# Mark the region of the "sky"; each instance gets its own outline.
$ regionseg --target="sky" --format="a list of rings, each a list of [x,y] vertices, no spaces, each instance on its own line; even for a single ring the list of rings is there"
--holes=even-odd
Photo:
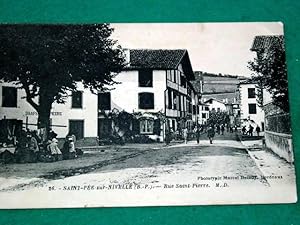
[[[247,67],[247,62],[251,60],[255,57],[255,53],[250,51],[251,46],[256,35],[283,35],[283,25],[279,22],[273,22],[269,23],[128,23],[110,24],[115,29],[111,37],[119,42],[122,48],[153,49],[187,49],[189,54],[192,66],[194,71],[202,71],[206,72],[245,76],[250,76],[251,72]]]

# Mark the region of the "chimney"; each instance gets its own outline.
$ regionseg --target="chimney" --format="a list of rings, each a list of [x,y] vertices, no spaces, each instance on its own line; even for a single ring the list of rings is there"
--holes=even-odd
[[[126,67],[129,67],[130,65],[130,49],[128,49],[124,48],[123,51],[124,49],[125,61]]]

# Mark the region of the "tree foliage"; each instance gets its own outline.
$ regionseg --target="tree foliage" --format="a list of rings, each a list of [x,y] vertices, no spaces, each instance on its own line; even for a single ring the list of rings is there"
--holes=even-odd
[[[95,25],[0,25],[0,80],[7,82],[14,82],[26,91],[26,101],[39,113],[39,123],[41,127],[47,127],[50,115],[50,112],[53,102],[64,104],[71,91],[77,91],[77,81],[82,82],[85,88],[89,88],[93,92],[104,90],[106,87],[115,83],[113,79],[116,74],[122,70],[125,61],[121,47],[116,45],[116,41],[110,39],[113,29],[107,24],[99,24]]]
[[[257,52],[257,56],[254,60],[249,62],[248,68],[256,73],[252,76],[252,80],[256,82],[260,88],[266,89],[272,95],[273,103],[279,107],[283,110],[287,112],[289,111],[288,90],[287,70],[286,65],[286,58],[285,51],[283,43],[283,39],[278,39],[278,43],[271,45],[267,48],[262,49]],[[258,100],[261,105],[263,100],[262,93],[258,94]]]

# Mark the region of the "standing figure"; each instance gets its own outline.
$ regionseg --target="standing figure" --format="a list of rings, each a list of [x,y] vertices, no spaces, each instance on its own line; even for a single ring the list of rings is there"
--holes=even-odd
[[[220,133],[220,126],[218,125],[216,125],[217,134],[219,135]]]
[[[210,126],[207,132],[210,143],[211,145],[213,142],[213,137],[215,136],[215,132],[213,127],[211,126]]]
[[[223,124],[221,126],[221,134],[224,135],[225,128]]]
[[[34,133],[35,132],[30,132],[28,136],[29,140],[29,148],[31,157],[31,161],[34,162],[36,162],[38,158],[39,150],[38,140],[37,139]]]
[[[237,125],[234,126],[235,133],[237,133]]]
[[[258,137],[260,132],[260,127],[257,125],[256,129],[257,135]]]
[[[185,144],[187,144],[188,134],[188,130],[189,129],[185,128],[183,130],[183,135],[185,142]]]
[[[199,144],[200,140],[200,133],[201,131],[199,126],[197,126],[196,132],[196,136],[197,144]]]
[[[244,125],[242,128],[242,134],[245,135],[246,133],[246,127]]]
[[[249,125],[249,129],[248,132],[250,136],[253,136],[253,130],[254,130],[253,126]]]

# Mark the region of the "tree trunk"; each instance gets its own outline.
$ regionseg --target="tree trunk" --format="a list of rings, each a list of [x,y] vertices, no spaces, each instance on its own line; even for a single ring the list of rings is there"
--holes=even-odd
[[[46,141],[48,138],[48,136],[50,128],[50,114],[52,106],[52,102],[53,102],[51,97],[49,97],[45,91],[41,91],[40,96],[39,94],[39,98],[38,117],[38,128],[44,128],[46,133]]]

